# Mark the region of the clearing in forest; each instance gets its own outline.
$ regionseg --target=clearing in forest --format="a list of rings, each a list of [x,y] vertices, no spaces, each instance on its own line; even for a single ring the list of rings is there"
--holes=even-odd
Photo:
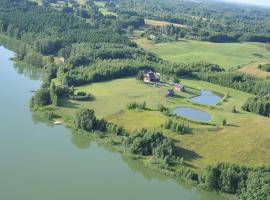
[[[156,20],[148,19],[144,19],[146,25],[155,26],[162,26],[160,27],[165,26],[172,25],[176,27],[181,27],[179,28],[183,27],[187,27],[185,25],[174,23],[164,21]]]
[[[156,54],[160,57],[164,59],[172,62],[183,63],[188,63],[202,61],[210,63],[217,64],[226,69],[234,68],[242,66],[250,63],[253,61],[259,61],[263,59],[270,59],[270,52],[266,48],[266,44],[258,43],[214,43],[202,41],[186,40],[182,40],[178,42],[167,43],[163,44],[156,44],[149,40],[140,38],[136,40],[137,44],[141,47],[147,50]]]
[[[264,117],[251,113],[244,112],[241,108],[243,104],[251,95],[246,93],[209,83],[202,81],[187,79],[181,79],[181,81],[187,88],[188,92],[176,92],[176,96],[171,98],[166,99],[164,95],[169,87],[158,87],[142,83],[133,78],[120,79],[76,87],[76,91],[83,91],[94,95],[95,100],[87,101],[63,100],[57,112],[66,120],[73,120],[73,115],[83,108],[91,108],[95,110],[98,117],[108,120],[123,126],[130,131],[140,128],[151,128],[160,129],[169,137],[174,139],[179,147],[180,152],[188,164],[198,170],[203,169],[208,165],[223,161],[254,166],[260,166],[264,164],[270,164],[269,158],[270,148],[270,138],[268,133],[270,132],[270,118]],[[205,125],[189,122],[193,130],[193,134],[183,135],[177,134],[169,130],[165,130],[161,126],[169,117],[156,110],[159,103],[163,104],[171,110],[176,107],[192,107],[209,113],[213,117],[209,124]],[[205,89],[221,93],[225,95],[229,93],[229,97],[216,106],[206,106],[195,104],[190,102],[190,98],[196,95],[201,89]],[[146,102],[147,110],[140,110],[136,111],[128,110],[126,106],[130,102]],[[223,118],[227,120],[228,125],[223,127],[222,123]],[[237,113],[231,112],[236,105]],[[260,126],[260,131],[257,130]]]

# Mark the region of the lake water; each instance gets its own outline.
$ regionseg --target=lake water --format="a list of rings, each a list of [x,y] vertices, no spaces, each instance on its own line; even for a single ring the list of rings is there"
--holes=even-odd
[[[201,90],[201,94],[199,96],[193,97],[191,101],[195,103],[206,105],[212,106],[217,104],[221,101],[222,97],[221,96],[216,94],[211,91],[207,90]]]
[[[71,133],[69,129],[61,126],[54,127],[50,127],[43,123],[39,122],[31,113],[29,109],[29,100],[32,94],[29,90],[35,90],[39,88],[41,84],[39,80],[39,73],[32,69],[26,69],[15,66],[13,61],[8,58],[14,57],[14,53],[0,46],[0,89],[1,93],[0,106],[0,200],[87,200],[91,199],[96,200],[162,200],[166,199],[173,200],[195,200],[199,199],[208,200],[216,200],[225,198],[214,193],[204,192],[148,170],[136,162],[122,157],[120,154],[112,152],[90,140]]]
[[[211,115],[208,113],[194,108],[186,107],[178,107],[173,110],[173,113],[179,116],[189,119],[201,122],[209,122],[211,119]]]

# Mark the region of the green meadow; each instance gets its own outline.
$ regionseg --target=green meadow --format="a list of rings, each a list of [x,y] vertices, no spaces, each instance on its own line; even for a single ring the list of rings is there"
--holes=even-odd
[[[160,129],[168,136],[176,141],[180,148],[181,153],[184,157],[187,164],[195,169],[200,170],[209,165],[220,161],[224,161],[255,166],[266,164],[270,164],[269,156],[270,150],[270,138],[268,133],[270,133],[270,119],[265,117],[242,111],[241,106],[250,95],[236,90],[226,88],[202,81],[187,79],[181,79],[182,83],[187,87],[187,92],[177,92],[175,97],[165,98],[165,93],[168,88],[172,88],[172,86],[160,86],[148,85],[138,81],[134,78],[127,78],[104,82],[91,84],[76,88],[77,91],[82,91],[90,93],[95,96],[95,100],[91,101],[87,101],[61,100],[61,107],[55,108],[62,117],[65,122],[73,120],[74,114],[83,108],[91,108],[95,110],[98,117],[102,117],[109,121],[116,123],[123,126],[130,131],[140,128],[151,128]],[[168,117],[156,110],[159,103],[164,105],[171,109],[181,106],[196,108],[211,114],[212,120],[206,125],[189,121],[189,125],[193,128],[193,133],[189,135],[177,135],[176,133],[163,129],[161,126]],[[190,98],[198,94],[201,89],[206,89],[221,93],[227,97],[217,105],[212,107],[191,103]],[[141,111],[132,111],[127,109],[126,105],[131,102],[146,102],[147,106],[147,110]],[[228,125],[224,126],[222,124],[223,119],[227,120]],[[237,113],[232,112],[234,106],[237,108]],[[257,130],[260,126],[260,131]]]
[[[146,39],[142,38],[135,40],[139,46],[147,50],[156,54],[160,57],[164,59],[172,62],[183,63],[188,63],[192,62],[203,61],[212,63],[217,64],[221,66],[226,69],[242,66],[248,64],[253,61],[258,61],[264,59],[270,59],[270,52],[266,48],[266,44],[258,43],[214,43],[201,41],[189,40],[182,40],[178,42],[156,44],[151,41]]]

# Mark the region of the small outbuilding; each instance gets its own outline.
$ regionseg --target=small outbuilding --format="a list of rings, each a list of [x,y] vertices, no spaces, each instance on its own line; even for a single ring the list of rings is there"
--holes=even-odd
[[[185,91],[185,87],[182,83],[178,83],[176,84],[175,85],[175,90],[178,91]]]
[[[160,82],[160,76],[159,76],[155,73],[151,71],[147,71],[149,72],[144,72],[144,82]]]
[[[166,96],[170,97],[174,96],[175,93],[173,89],[168,89],[166,93]]]

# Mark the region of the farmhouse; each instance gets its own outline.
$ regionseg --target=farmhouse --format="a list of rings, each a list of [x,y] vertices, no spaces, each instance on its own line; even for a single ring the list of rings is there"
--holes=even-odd
[[[160,82],[160,76],[157,74],[151,71],[147,71],[147,73],[145,70],[144,75],[144,82]]]
[[[175,84],[175,90],[178,91],[185,91],[185,86],[181,83],[177,84]]]

